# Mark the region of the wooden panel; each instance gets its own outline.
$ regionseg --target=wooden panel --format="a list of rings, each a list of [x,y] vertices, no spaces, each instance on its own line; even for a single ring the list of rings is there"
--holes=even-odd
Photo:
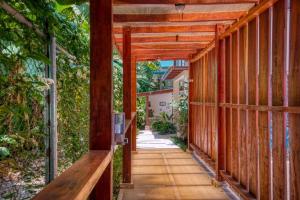
[[[217,123],[216,119],[217,111],[217,107],[215,106],[210,108],[212,113],[211,118],[212,122],[211,123],[211,132],[212,136],[211,141],[211,148],[212,160],[216,161],[217,157]],[[217,104],[216,96],[217,88],[217,61],[216,63],[217,55],[217,49],[215,48],[210,52],[212,52],[211,63],[212,61],[211,67],[212,65],[212,72],[211,88],[213,88],[213,90],[211,90],[211,103],[215,103],[216,106]]]
[[[113,91],[112,82],[112,52],[113,48],[112,27],[112,0],[99,1],[97,0],[90,0],[90,40],[91,45],[90,56],[90,135],[89,139],[90,147],[89,145],[90,150],[111,150],[112,146],[112,117],[113,105],[112,98],[113,100],[112,89]],[[92,193],[93,199],[107,200],[112,198],[112,167],[110,163],[105,171],[101,179],[96,185]]]
[[[188,67],[189,77],[189,86],[188,103],[189,101],[188,108],[188,149],[191,150],[190,144],[194,143],[193,140],[193,133],[194,131],[192,127],[193,121],[192,117],[193,115],[193,106],[191,105],[191,101],[193,101],[194,89],[193,85],[194,87],[193,81],[194,83],[194,78],[193,74],[194,74],[193,70],[195,66],[194,64],[190,64],[189,69]]]
[[[284,33],[285,27],[285,18],[283,17],[285,14],[285,9],[284,0],[280,0],[274,5],[273,12],[273,28],[272,32],[273,36],[272,41],[272,106],[284,106],[284,77],[285,73],[284,52],[285,47],[284,46],[285,37]],[[285,169],[286,162],[285,135],[285,126],[284,113],[272,112],[272,147],[273,169],[273,199],[278,200],[285,199],[286,193],[286,182]]]
[[[300,1],[296,0],[291,0],[291,32],[290,43],[291,47],[290,50],[289,81],[289,87],[288,94],[289,98],[288,102],[289,106],[300,106],[300,84],[299,80],[300,74],[300,58],[299,54],[300,50]],[[300,137],[300,114],[289,114],[289,122],[290,150],[290,187],[291,199],[299,199],[300,195],[299,190],[300,192],[300,143],[299,145]]]
[[[246,124],[246,111],[241,109],[239,111],[239,117],[240,115],[239,122],[239,148],[240,146],[239,153],[240,166],[239,169],[239,180],[242,186],[246,187],[247,189],[248,183],[248,162],[247,164],[248,158],[247,159],[248,140],[246,130],[247,129]],[[239,44],[239,104],[246,104],[246,95],[247,87],[246,83],[247,63],[247,38],[248,37],[247,32],[247,25],[246,27],[242,27],[240,31]]]
[[[260,199],[270,199],[270,143],[269,120],[269,116],[268,112],[259,112],[259,120],[258,118],[259,126],[259,177]],[[259,105],[268,105],[268,103],[269,65],[269,10],[260,15],[259,20]]]
[[[230,103],[231,99],[231,89],[230,85],[231,81],[230,79],[231,75],[230,69],[231,57],[231,41],[230,37],[226,37],[228,38],[225,38],[225,73],[226,73],[225,77],[225,81],[226,89],[225,87],[226,95],[226,103]],[[230,117],[231,119],[231,113],[229,108],[226,108],[226,170],[227,172],[231,172],[231,127],[231,122]]]
[[[49,184],[39,193],[32,199],[37,200],[50,200],[54,199],[59,200],[69,200],[71,199],[76,200],[87,199],[89,195],[99,180],[103,174],[110,174],[105,172],[106,169],[109,168],[112,157],[112,152],[107,150],[95,150],[87,153],[81,159],[74,163],[71,167],[66,170],[59,176]],[[103,198],[97,198],[100,199],[105,199]]]
[[[216,56],[215,49],[211,49],[213,50],[209,52],[196,62],[192,63],[193,73],[193,93],[192,102],[190,102],[190,106],[192,109],[191,114],[192,122],[191,126],[193,131],[193,143],[199,151],[204,152],[209,158],[212,163],[216,161],[217,148],[216,129],[216,122],[215,115],[216,109],[206,104],[213,104],[215,107],[215,97],[216,69]]]
[[[232,90],[231,95],[233,105],[238,103],[238,79],[239,81],[238,72],[238,32],[234,32],[232,35],[232,51],[231,58],[232,62],[231,67],[231,72]],[[232,175],[237,181],[239,176],[238,161],[239,163],[238,153],[239,149],[238,142],[239,133],[238,132],[238,112],[236,108],[232,108],[232,126],[231,130],[232,138]]]
[[[248,168],[249,176],[249,192],[256,196],[258,193],[257,186],[258,188],[258,175],[257,177],[258,169],[258,140],[256,124],[256,111],[248,111],[248,125],[247,132],[249,136],[249,145],[248,152],[249,170]],[[257,19],[249,22],[248,29],[248,38],[249,42],[248,55],[248,101],[249,105],[255,105],[256,103],[257,90],[256,86],[257,72],[257,48],[258,50],[257,43],[257,36],[258,24]]]
[[[217,62],[217,86],[218,88],[216,100],[217,100],[218,111],[216,119],[217,121],[218,131],[217,129],[218,136],[217,140],[218,144],[217,151],[217,176],[218,180],[221,180],[220,171],[221,170],[225,170],[226,156],[226,121],[225,108],[219,107],[219,103],[225,103],[225,49],[225,41],[224,39],[222,40],[216,40],[218,41],[218,45],[216,45],[216,49],[217,55],[216,54]]]

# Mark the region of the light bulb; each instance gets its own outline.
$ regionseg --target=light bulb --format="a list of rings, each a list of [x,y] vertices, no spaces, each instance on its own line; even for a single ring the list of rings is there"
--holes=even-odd
[[[180,13],[182,13],[185,7],[185,4],[181,3],[176,3],[175,5],[175,9]]]

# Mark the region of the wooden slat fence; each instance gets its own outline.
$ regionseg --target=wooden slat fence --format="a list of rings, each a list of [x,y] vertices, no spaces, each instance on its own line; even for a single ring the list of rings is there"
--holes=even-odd
[[[300,1],[294,0],[279,0],[273,2],[259,12],[256,17],[248,17],[248,21],[229,32],[227,31],[216,39],[215,47],[192,60],[190,70],[190,80],[190,128],[189,139],[190,147],[203,156],[210,162],[217,175],[230,183],[235,190],[245,199],[299,199],[300,183],[300,101]]]

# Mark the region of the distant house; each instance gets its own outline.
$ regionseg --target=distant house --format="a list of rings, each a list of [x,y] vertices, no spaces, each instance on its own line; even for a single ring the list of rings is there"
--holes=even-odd
[[[182,93],[186,91],[186,86],[188,83],[188,63],[183,60],[174,61],[174,65],[167,69],[163,69],[163,76],[159,79],[160,83],[160,90],[138,94],[138,96],[147,96],[146,121],[146,125],[150,125],[152,119],[156,117],[160,116],[160,113],[164,112],[168,114],[169,116],[173,116],[174,112],[173,103],[178,101]]]

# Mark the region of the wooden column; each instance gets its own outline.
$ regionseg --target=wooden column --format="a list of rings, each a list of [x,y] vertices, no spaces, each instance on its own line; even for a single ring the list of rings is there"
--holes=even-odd
[[[188,149],[191,150],[192,150],[191,145],[192,144],[194,143],[193,130],[193,125],[194,121],[192,117],[193,117],[193,113],[192,115],[193,109],[193,105],[191,103],[193,100],[193,95],[194,91],[193,84],[193,66],[195,66],[199,61],[192,63],[190,61],[189,66],[189,90],[188,103],[189,101],[188,108]]]
[[[216,114],[216,120],[217,142],[217,155],[216,170],[217,176],[216,176],[218,180],[221,180],[220,171],[225,169],[224,165],[225,163],[225,108],[219,106],[220,103],[225,103],[225,40],[219,40],[218,34],[219,36],[220,27],[216,25],[216,64],[216,97],[215,95],[216,109],[217,113]]]
[[[146,99],[146,120],[145,118],[146,123],[146,127],[149,127],[150,126],[149,117],[149,97],[147,94]]]
[[[136,104],[137,94],[136,90],[137,86],[136,71],[136,67],[137,63],[136,61],[136,57],[132,57],[131,66],[132,64],[131,71],[132,75],[131,76],[132,82],[131,91],[131,99],[132,97],[131,111],[134,113],[136,113]],[[137,127],[136,114],[132,122],[132,151],[136,151],[136,135]]]
[[[113,51],[112,42],[112,0],[90,0],[90,28],[91,26],[90,44],[91,48],[90,53],[90,140],[90,150],[112,150],[112,122],[113,100],[112,89],[113,91],[112,82],[112,49]],[[110,163],[104,172],[102,176],[96,185],[91,195],[91,199],[108,200],[112,200],[112,163]]]
[[[300,58],[299,54],[300,50],[300,0],[291,0],[291,14],[290,49],[290,60],[288,76],[288,106],[297,107],[299,108],[300,104],[300,83],[299,79],[300,75]],[[289,120],[290,152],[290,200],[300,199],[300,142],[299,144],[300,138],[300,113],[289,113]]]
[[[126,120],[131,120],[132,112],[132,100],[131,96],[132,96],[131,92],[132,84],[132,74],[131,70],[132,66],[131,61],[131,32],[130,27],[124,27],[123,30],[123,111],[125,112],[125,116]],[[128,140],[127,144],[123,146],[123,183],[131,183],[131,152],[132,146],[131,148],[132,142],[132,129],[131,125],[125,134],[125,136]]]

